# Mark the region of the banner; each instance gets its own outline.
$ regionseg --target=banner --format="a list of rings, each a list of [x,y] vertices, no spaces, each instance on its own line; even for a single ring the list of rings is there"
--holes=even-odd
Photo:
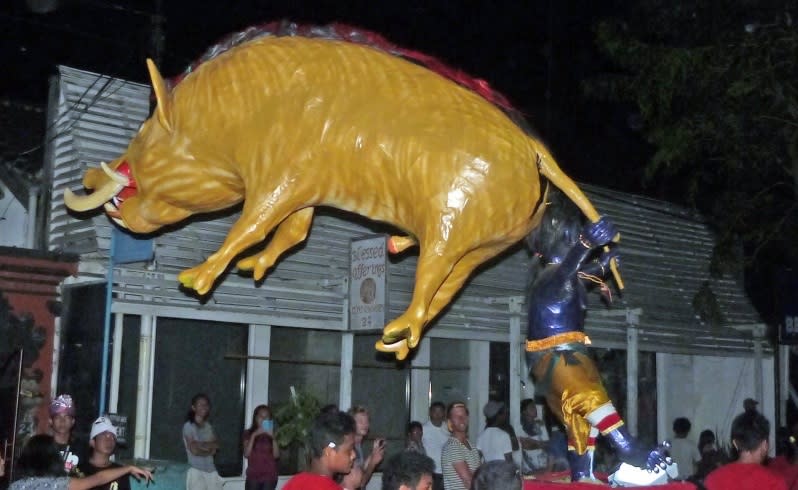
[[[387,293],[388,260],[386,243],[387,237],[384,235],[354,238],[350,243],[349,305],[349,330],[370,330],[383,328],[385,324],[386,312],[388,308]]]

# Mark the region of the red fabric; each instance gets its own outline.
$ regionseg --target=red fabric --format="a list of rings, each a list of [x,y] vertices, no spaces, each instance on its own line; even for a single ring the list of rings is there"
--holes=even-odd
[[[416,51],[402,48],[392,43],[379,34],[340,23],[333,23],[327,26],[297,25],[280,21],[251,26],[243,31],[228,36],[211,48],[208,53],[190,65],[184,73],[170,80],[170,84],[173,88],[189,73],[194,71],[204,62],[222,52],[245,41],[268,35],[284,36],[291,35],[314,38],[338,39],[353,43],[366,45],[414,61],[468,89],[478,94],[490,102],[509,111],[516,110],[505,96],[492,88],[486,80],[474,78],[461,70],[450,67],[435,57]]]
[[[554,483],[542,482],[531,480],[525,480],[523,490],[568,490],[572,489],[579,490],[594,490],[607,487],[598,486],[594,484],[586,483]],[[673,483],[663,485],[659,485],[648,487],[649,488],[659,490],[697,490],[694,484],[683,482]],[[726,489],[738,488],[733,486]]]
[[[342,487],[336,483],[329,477],[306,472],[304,473],[300,473],[291,478],[282,488],[285,490],[342,490]]]
[[[763,466],[758,464],[744,463],[730,463],[715,470],[708,475],[704,484],[708,490],[727,490],[731,489],[740,490],[787,490],[787,486],[783,478],[776,475],[770,470]]]
[[[603,434],[612,427],[616,426],[620,423],[622,423],[622,420],[617,412],[616,412],[609,415],[600,421],[595,427]]]
[[[783,478],[789,490],[798,490],[798,465],[790,463],[784,456],[777,456],[769,461],[766,468],[781,478]]]
[[[267,434],[261,434],[255,439],[248,461],[246,476],[247,480],[258,482],[274,482],[278,480],[277,466],[273,450],[273,440],[271,436]],[[250,431],[248,430],[243,433],[243,440],[246,441],[250,438]]]

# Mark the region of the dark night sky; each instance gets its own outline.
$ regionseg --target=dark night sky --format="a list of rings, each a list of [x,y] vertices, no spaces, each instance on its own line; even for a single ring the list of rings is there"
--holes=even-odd
[[[579,92],[579,80],[602,67],[593,42],[591,28],[600,17],[616,13],[624,1],[564,0],[505,0],[461,2],[439,0],[329,1],[289,0],[194,0],[163,0],[165,46],[161,70],[166,76],[177,74],[206,48],[227,34],[254,24],[282,19],[313,24],[342,22],[378,32],[396,44],[428,53],[479,78],[486,79],[520,108],[557,155],[562,167],[577,179],[623,190],[636,190],[645,148],[625,126],[627,114],[623,109],[584,101]],[[146,83],[145,57],[151,56],[152,16],[156,0],[5,0],[0,3],[0,22],[5,27],[0,48],[6,74],[0,78],[0,97],[44,104],[47,92],[47,81],[57,63]],[[60,5],[53,13],[32,13],[27,4],[57,1]]]

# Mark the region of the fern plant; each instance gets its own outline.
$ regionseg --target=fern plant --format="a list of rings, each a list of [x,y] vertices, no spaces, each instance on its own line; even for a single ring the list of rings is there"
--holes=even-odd
[[[276,406],[274,416],[277,423],[275,438],[280,447],[288,447],[294,445],[305,447],[310,431],[311,424],[320,411],[320,402],[313,394],[296,390],[292,385],[290,399]]]

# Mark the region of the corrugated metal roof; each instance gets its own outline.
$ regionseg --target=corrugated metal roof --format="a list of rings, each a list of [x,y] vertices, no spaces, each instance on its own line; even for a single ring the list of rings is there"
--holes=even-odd
[[[107,219],[80,219],[68,213],[63,203],[63,192],[68,187],[74,189],[80,187],[81,178],[87,168],[98,165],[100,161],[110,161],[118,156],[149,114],[149,101],[150,87],[68,67],[58,66],[58,84],[49,101],[47,140],[48,145],[46,168],[51,173],[53,197],[50,202],[49,239],[50,248],[79,253],[90,253],[97,250],[96,229],[110,227]]]
[[[726,354],[749,354],[753,348],[751,337],[731,328],[761,322],[736,277],[711,278],[707,268],[714,242],[708,226],[688,210],[660,201],[586,185],[584,189],[601,213],[614,219],[622,233],[622,274],[627,287],[609,309],[592,297],[586,330],[599,343],[625,345],[628,309],[639,309],[640,347],[645,350]],[[179,316],[237,315],[247,321],[332,328],[341,324],[344,295],[342,283],[348,272],[350,238],[385,231],[386,227],[332,210],[319,211],[306,242],[284,257],[258,288],[249,279],[230,272],[218,284],[211,297],[201,301],[180,288],[175,277],[178,271],[197,265],[218,248],[238,214],[203,221],[198,219],[155,238],[155,264],[117,268],[115,289],[121,310],[130,311],[149,305]],[[58,131],[52,141],[53,194],[50,247],[83,254],[84,262],[106,263],[110,232],[109,222],[103,215],[82,221],[67,213],[63,205],[63,188],[78,188],[85,167],[119,156],[148,111],[149,91],[147,87],[61,67]],[[449,332],[482,332],[500,337],[508,331],[510,315],[505,299],[524,295],[531,260],[521,244],[480,268],[449,307],[433,324],[438,333]],[[392,259],[389,271],[390,319],[400,315],[410,301],[417,257],[412,252]],[[726,322],[715,327],[701,321],[691,303],[704,282],[711,286]]]

